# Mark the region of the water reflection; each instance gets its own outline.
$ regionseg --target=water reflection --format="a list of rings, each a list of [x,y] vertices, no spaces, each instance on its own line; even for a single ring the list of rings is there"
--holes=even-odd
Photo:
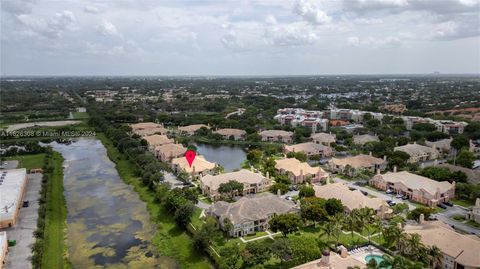
[[[206,160],[217,163],[223,166],[227,172],[233,171],[233,170],[241,168],[241,164],[246,158],[246,152],[241,146],[237,145],[217,145],[209,144],[195,143],[196,147],[200,154],[204,156]]]
[[[52,147],[63,155],[65,161],[64,192],[68,210],[67,223],[67,242],[69,249],[69,259],[75,268],[178,268],[177,263],[171,258],[160,256],[151,242],[155,231],[154,225],[150,222],[145,203],[139,200],[138,196],[131,187],[123,182],[118,175],[114,164],[108,158],[106,151],[101,142],[95,139],[81,139],[69,145],[52,143]]]

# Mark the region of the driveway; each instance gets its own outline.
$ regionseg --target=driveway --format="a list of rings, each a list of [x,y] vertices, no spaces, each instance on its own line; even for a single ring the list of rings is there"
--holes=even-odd
[[[9,253],[6,259],[6,269],[25,269],[32,268],[30,260],[32,255],[31,248],[35,240],[33,234],[36,228],[38,216],[38,210],[39,206],[38,202],[39,196],[39,192],[41,188],[41,182],[42,174],[28,174],[28,178],[29,180],[26,187],[26,191],[24,196],[24,200],[29,200],[29,207],[23,208],[20,209],[18,221],[16,226],[5,230],[7,233],[8,240],[16,240],[16,245],[13,247],[9,247]]]
[[[452,207],[447,208],[444,212],[443,212],[436,214],[437,218],[443,222],[449,225],[454,227],[456,229],[467,233],[474,234],[480,236],[480,229],[473,227],[470,226],[463,223],[462,222],[451,219],[453,216],[458,215],[466,216],[467,212],[467,210],[462,207],[455,205]]]

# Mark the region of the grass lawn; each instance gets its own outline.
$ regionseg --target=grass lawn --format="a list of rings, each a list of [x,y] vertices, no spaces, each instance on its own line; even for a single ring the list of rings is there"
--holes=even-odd
[[[465,219],[466,218],[462,215],[456,215],[451,218],[457,221],[464,221]]]
[[[207,259],[196,251],[193,245],[193,241],[185,231],[177,226],[171,214],[167,212],[163,206],[155,202],[153,193],[147,188],[141,185],[139,178],[135,176],[136,166],[125,158],[113,145],[111,141],[102,133],[97,133],[97,137],[101,140],[107,151],[109,158],[116,163],[116,168],[121,178],[127,183],[133,185],[135,190],[139,195],[142,201],[146,202],[151,219],[157,226],[157,231],[152,242],[157,248],[160,254],[166,256],[174,258],[180,264],[182,268],[211,268],[210,264]]]
[[[321,235],[322,233],[321,226],[316,224],[315,228],[312,224],[311,226],[304,227],[300,229],[299,234],[304,235],[311,236],[316,238],[320,238],[323,241],[327,241],[331,244],[334,244],[336,239],[332,236],[329,239],[327,235]],[[351,235],[351,233],[345,234],[342,232],[339,237],[339,244],[341,244],[347,247],[350,247],[354,245],[362,244],[368,242],[368,240],[364,239],[359,236],[355,234]],[[296,236],[297,233],[288,236]]]
[[[89,118],[89,114],[86,112],[72,112],[74,119],[87,119]]]
[[[212,200],[208,197],[206,197],[202,195],[200,195],[199,197],[199,201],[200,200],[205,203],[210,205],[211,203],[212,205]]]
[[[44,163],[45,156],[44,152],[39,154],[25,155],[20,155],[7,157],[4,159],[9,160],[19,160],[19,167],[24,168],[28,170],[35,168],[42,168]]]
[[[472,207],[474,204],[474,202],[465,200],[457,199],[452,199],[451,202],[457,205],[465,207]]]
[[[200,217],[202,210],[202,209],[195,207],[195,210],[193,215],[191,219],[191,222],[194,227],[198,230],[203,224],[203,218],[200,218]]]
[[[42,268],[72,268],[66,257],[67,249],[65,242],[66,218],[67,215],[66,204],[63,193],[64,192],[63,183],[63,157],[55,151],[50,162],[53,166],[53,171],[49,177],[47,185],[48,190],[46,196],[46,208],[45,225],[44,252],[42,260]]]
[[[256,238],[267,235],[269,234],[266,232],[255,232],[257,233],[253,234],[243,237],[244,240],[248,240]]]
[[[480,228],[480,224],[472,220],[469,220],[465,223],[468,225],[472,227],[479,228]]]

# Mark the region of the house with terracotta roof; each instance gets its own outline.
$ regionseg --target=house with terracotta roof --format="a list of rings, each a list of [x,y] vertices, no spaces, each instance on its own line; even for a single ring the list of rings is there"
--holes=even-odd
[[[308,181],[312,183],[321,182],[326,182],[329,178],[329,174],[320,167],[313,167],[305,162],[301,162],[295,158],[284,158],[286,159],[276,160],[275,168],[278,173],[282,174],[286,174],[293,184],[299,184]]]
[[[178,172],[176,173],[184,172],[188,173],[193,179],[197,179],[201,177],[209,174],[213,174],[217,163],[208,162],[202,155],[197,155],[193,161],[191,167],[188,162],[184,156],[172,159],[171,163],[171,167],[173,171]]]
[[[142,137],[156,134],[165,135],[167,134],[168,130],[164,128],[162,124],[159,124],[151,122],[145,122],[141,123],[138,123],[129,125],[131,126],[132,132]]]
[[[315,133],[310,136],[310,137],[314,143],[326,145],[324,146],[330,146],[331,144],[336,142],[336,136],[335,134],[327,133]]]
[[[449,138],[447,139],[443,139],[436,141],[430,142],[432,141],[425,141],[425,145],[438,150],[440,152],[444,154],[446,154],[450,153],[451,149],[451,145],[450,145],[453,138]]]
[[[322,252],[322,258],[291,268],[294,269],[331,269],[336,268],[340,269],[354,268],[358,267],[359,268],[364,268],[365,264],[352,257],[348,255],[348,250],[344,247],[340,245],[340,254],[326,250]]]
[[[380,218],[386,218],[390,216],[392,212],[392,210],[384,200],[380,198],[375,197],[373,198],[366,196],[358,190],[350,190],[347,184],[341,183],[333,183],[320,186],[315,184],[313,187],[315,191],[315,196],[320,198],[329,199],[333,198],[338,199],[341,201],[345,208],[345,212],[350,213],[354,209],[358,209],[366,207],[373,209]]]
[[[395,147],[393,151],[402,151],[408,154],[410,157],[408,160],[409,163],[415,163],[429,160],[433,160],[438,158],[440,154],[438,150],[434,148],[427,146],[425,146],[415,143],[411,144],[407,144],[402,146]]]
[[[293,132],[286,131],[280,130],[265,130],[259,133],[259,134],[264,142],[274,142],[291,143],[293,140]]]
[[[271,218],[277,215],[291,213],[299,213],[299,207],[293,202],[272,194],[266,194],[264,195],[249,198],[244,197],[233,203],[229,203],[222,201],[216,202],[211,208],[209,212],[218,222],[222,229],[226,229],[225,222],[231,222],[230,229],[228,232],[230,236],[235,237],[245,236],[268,229],[269,225],[268,223]]]
[[[235,140],[241,140],[245,139],[246,135],[247,135],[246,131],[239,129],[226,128],[224,129],[219,129],[213,132],[219,134],[224,138],[222,139]]]
[[[342,158],[337,158],[333,157],[328,163],[328,168],[333,172],[337,172],[345,174],[349,176],[354,176],[359,172],[363,170],[367,170],[371,172],[374,172],[378,170],[383,171],[385,170],[387,165],[386,156],[383,159],[377,158],[371,155],[360,154],[360,155]]]
[[[155,147],[167,144],[171,144],[174,143],[174,140],[170,139],[165,135],[161,135],[155,134],[154,135],[146,136],[142,138],[147,141],[148,145],[148,149],[154,153]]]
[[[388,172],[384,174],[376,174],[369,182],[369,184],[379,189],[386,190],[393,190],[393,192],[407,196],[410,200],[430,206],[435,206],[440,203],[447,202],[455,197],[455,181],[452,183],[445,181],[440,182],[418,175],[404,171],[399,172]]]
[[[171,143],[169,144],[165,144],[160,146],[156,146],[154,150],[155,154],[155,156],[159,159],[164,162],[170,163],[174,158],[183,157],[185,153],[188,150],[181,144],[175,144]]]
[[[303,152],[308,156],[306,157],[319,156],[324,157],[331,156],[333,152],[332,148],[321,144],[317,144],[312,142],[305,142],[307,143],[303,143],[292,145],[285,145],[284,148],[284,153],[287,154],[291,152]]]
[[[242,170],[231,172],[225,173],[217,175],[206,175],[200,178],[200,187],[203,195],[209,196],[212,200],[216,200],[220,198],[220,194],[218,190],[221,184],[226,183],[230,181],[236,181],[244,185],[243,191],[243,195],[261,192],[266,191],[271,185],[271,181],[268,176],[266,177],[259,173],[256,173],[246,169],[240,169]]]
[[[415,225],[409,224],[404,227],[405,232],[409,234],[416,234],[420,235],[422,243],[428,247],[437,246],[440,250],[442,254],[441,262],[438,268],[455,269],[473,269],[480,268],[480,239],[474,235],[467,235],[458,233],[452,228],[450,226],[439,221],[432,222],[424,222]]]
[[[190,135],[188,136],[194,135],[194,133],[198,130],[203,127],[210,129],[210,127],[206,125],[202,124],[196,124],[192,125],[184,126],[179,126],[177,129],[179,133],[186,135]]]

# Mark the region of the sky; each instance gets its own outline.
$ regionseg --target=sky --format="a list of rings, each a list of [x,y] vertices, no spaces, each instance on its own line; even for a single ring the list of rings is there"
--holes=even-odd
[[[1,75],[99,75],[305,75],[328,74],[410,74],[440,72],[445,73],[480,73],[480,0],[295,0],[287,1],[279,0],[257,1],[244,0],[206,1],[202,0],[192,1],[113,0],[109,1],[89,0],[54,1],[32,0],[1,0]]]

